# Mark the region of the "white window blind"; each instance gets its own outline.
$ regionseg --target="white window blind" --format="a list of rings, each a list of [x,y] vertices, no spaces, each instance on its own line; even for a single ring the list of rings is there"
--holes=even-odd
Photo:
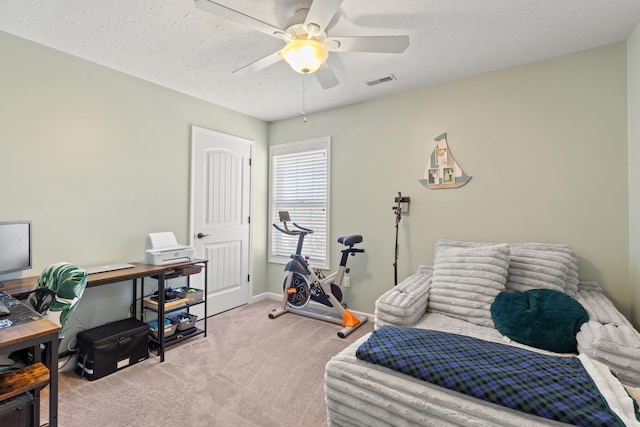
[[[303,227],[312,229],[313,233],[306,236],[302,250],[303,255],[308,256],[310,264],[319,268],[329,269],[328,250],[329,219],[328,214],[329,188],[330,138],[327,137],[293,143],[273,146],[270,151],[271,222],[282,225],[279,220],[279,211],[288,211],[292,221]],[[291,254],[295,252],[297,244],[297,237],[284,234],[271,227],[270,262],[288,262]]]

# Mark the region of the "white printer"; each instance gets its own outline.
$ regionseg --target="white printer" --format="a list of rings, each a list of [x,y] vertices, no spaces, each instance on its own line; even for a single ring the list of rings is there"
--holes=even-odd
[[[146,250],[146,263],[154,265],[165,265],[191,261],[193,254],[193,246],[179,245],[173,232],[162,232],[158,233],[149,233],[149,239],[151,244],[151,248]]]

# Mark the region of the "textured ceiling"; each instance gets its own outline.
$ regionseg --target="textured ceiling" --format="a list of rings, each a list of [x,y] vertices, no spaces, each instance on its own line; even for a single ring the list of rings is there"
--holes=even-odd
[[[517,65],[626,40],[640,21],[640,0],[345,0],[328,30],[329,35],[410,35],[410,47],[402,54],[356,53],[330,53],[328,61],[341,84],[324,90],[312,75],[306,78],[307,112],[313,112]],[[302,107],[302,77],[281,61],[261,71],[242,76],[231,72],[282,48],[282,41],[195,8],[193,0],[0,0],[0,30],[4,31],[243,113],[268,121],[272,121],[299,115]],[[222,4],[283,29],[296,10],[309,6],[310,0],[217,0]],[[397,80],[371,87],[363,82],[393,74]]]

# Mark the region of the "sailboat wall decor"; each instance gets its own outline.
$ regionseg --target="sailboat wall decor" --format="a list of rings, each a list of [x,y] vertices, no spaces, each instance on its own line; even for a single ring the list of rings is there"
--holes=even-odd
[[[454,159],[448,146],[446,138],[446,133],[444,133],[434,139],[438,143],[428,160],[424,175],[424,179],[420,179],[419,182],[426,187],[432,189],[438,189],[457,188],[462,186],[469,182],[472,177],[465,174]]]

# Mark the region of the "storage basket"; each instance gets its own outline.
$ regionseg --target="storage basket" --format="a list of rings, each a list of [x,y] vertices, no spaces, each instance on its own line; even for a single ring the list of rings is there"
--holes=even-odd
[[[175,324],[177,328],[177,331],[182,331],[194,327],[197,320],[197,316],[189,313],[179,313],[168,317],[172,324]]]
[[[172,323],[168,318],[165,318],[164,325],[164,337],[172,336],[176,331],[177,324]],[[153,321],[149,322],[150,332],[151,336],[155,339],[159,339],[158,330],[158,320]]]
[[[192,304],[203,300],[203,290],[189,287],[180,287],[178,288],[174,288],[176,295],[181,298],[186,298],[189,304]]]

